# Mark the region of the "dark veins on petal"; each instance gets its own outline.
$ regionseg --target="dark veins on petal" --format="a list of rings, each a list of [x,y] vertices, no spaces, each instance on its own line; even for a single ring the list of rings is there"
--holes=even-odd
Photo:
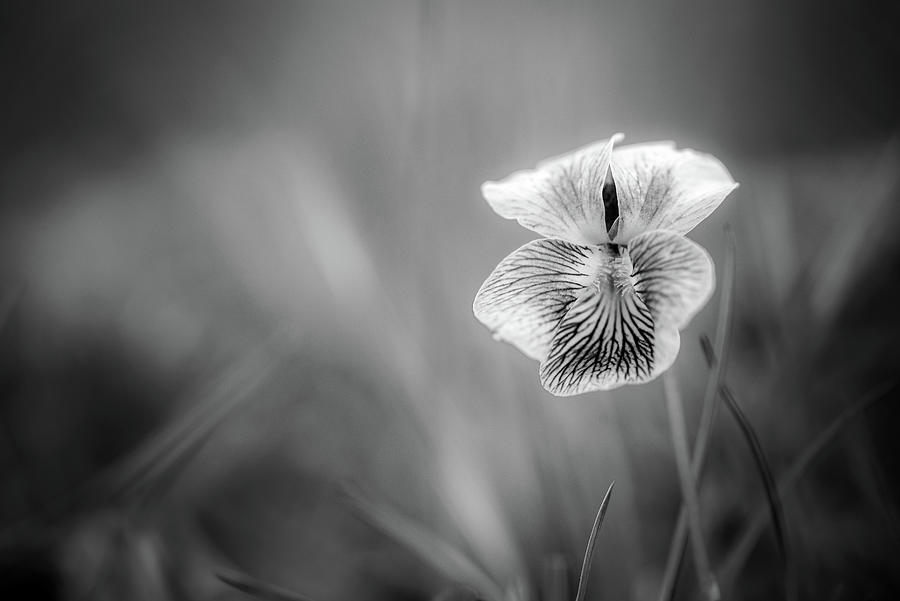
[[[555,328],[585,285],[585,264],[592,256],[589,248],[554,239],[546,239],[532,242],[523,249],[504,260],[485,283],[476,300],[476,306],[483,319],[495,330],[511,315],[532,325],[531,337],[535,343],[545,339],[548,345]]]
[[[690,283],[706,281],[709,276],[704,269],[704,264],[699,261],[689,245],[673,245],[666,236],[648,237],[644,236],[631,249],[634,262],[633,282],[635,291],[650,309],[655,318],[659,319],[664,306],[673,304],[672,289],[680,290],[684,293],[694,293]],[[672,284],[675,279],[679,280],[676,286]]]
[[[576,391],[592,382],[611,384],[641,381],[650,377],[654,367],[655,341],[655,328],[651,311],[631,286],[630,281],[621,281],[618,270],[613,269],[608,274],[608,286],[602,282],[574,303],[556,331],[550,353],[542,368],[543,381],[550,390]]]

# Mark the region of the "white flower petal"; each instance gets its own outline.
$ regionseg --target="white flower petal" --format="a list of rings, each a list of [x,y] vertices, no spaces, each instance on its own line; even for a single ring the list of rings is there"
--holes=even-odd
[[[626,384],[635,384],[651,380],[668,368],[674,361],[680,345],[678,330],[671,325],[654,323],[651,311],[631,288],[620,289],[610,286],[593,286],[573,303],[554,334],[547,359],[541,364],[540,375],[542,386],[556,396],[569,396],[596,390],[607,390]]]
[[[519,171],[500,181],[483,183],[482,192],[489,205],[502,217],[516,220],[525,227],[547,237],[563,239],[578,244],[599,244],[608,241],[602,192],[609,168],[613,145],[623,138],[620,133],[608,139],[588,146],[569,154],[542,162],[533,170]]]
[[[643,232],[660,229],[670,230],[680,234],[686,234],[711,213],[737,185],[725,167],[714,157],[687,149],[677,150],[673,142],[658,142],[621,147],[614,152],[610,166],[618,197],[620,225],[615,242],[626,243],[633,237]]]
[[[473,308],[476,317],[494,332],[495,338],[510,342],[530,357],[541,360],[545,357],[554,331],[571,304],[592,280],[596,262],[594,249],[554,239],[544,239],[530,242],[506,257],[486,280],[476,296]]]
[[[690,320],[707,302],[715,288],[714,266],[711,258],[704,249],[689,239],[670,231],[651,231],[632,238],[628,245],[628,250],[633,266],[633,278],[635,290],[648,307],[655,322],[669,324],[679,329],[684,328]]]

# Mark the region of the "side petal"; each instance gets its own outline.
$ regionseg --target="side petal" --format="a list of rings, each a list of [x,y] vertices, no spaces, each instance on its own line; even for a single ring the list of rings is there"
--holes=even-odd
[[[517,220],[521,225],[546,237],[562,239],[580,244],[598,244],[609,241],[605,220],[604,204],[602,195],[608,172],[613,145],[623,138],[620,133],[607,140],[595,143],[571,153],[540,163],[536,169],[516,172],[502,180],[485,182],[482,187],[483,196],[494,210],[502,217]]]
[[[569,396],[597,390],[608,390],[627,384],[635,384],[649,381],[670,367],[678,353],[680,339],[677,329],[666,324],[655,324],[651,311],[632,289],[621,290],[610,286],[592,287],[574,302],[555,332],[547,358],[542,364],[540,370],[541,384],[551,393],[558,396]]]
[[[655,322],[669,324],[680,330],[684,328],[709,299],[715,287],[714,265],[708,253],[701,247],[689,239],[670,231],[653,231],[639,235],[630,241],[628,248],[633,267],[632,276],[635,290],[649,309]]]
[[[716,209],[730,192],[738,186],[724,166],[715,157],[688,149],[677,150],[672,142],[657,142],[621,147],[613,153],[610,169],[615,183],[619,206],[619,227],[615,242],[626,243],[637,234],[658,229],[665,229],[681,234],[686,234]]]
[[[591,248],[553,239],[534,240],[516,250],[502,261],[484,283],[476,296],[473,306],[475,316],[494,333],[494,338],[512,343],[528,356],[541,361],[545,357],[554,331],[570,306],[589,283],[592,278],[595,251]]]

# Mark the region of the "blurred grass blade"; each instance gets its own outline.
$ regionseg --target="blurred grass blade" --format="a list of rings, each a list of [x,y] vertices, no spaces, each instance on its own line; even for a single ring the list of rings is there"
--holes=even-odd
[[[569,590],[567,574],[567,563],[562,555],[555,553],[546,558],[543,565],[541,584],[542,584],[540,599],[543,601],[569,601]]]
[[[200,398],[184,416],[172,418],[168,424],[119,461],[51,502],[51,510],[62,513],[74,506],[94,507],[116,502],[145,503],[155,495],[162,494],[206,442],[214,429],[247,400],[252,398],[252,393],[269,375],[276,351],[280,349],[285,341],[279,334],[248,353],[229,368],[225,368],[219,377],[203,392],[199,393]]]
[[[664,389],[680,486],[684,504],[687,508],[688,524],[698,582],[704,598],[710,601],[718,601],[720,597],[720,589],[711,568],[708,552],[703,539],[699,501],[690,462],[682,400],[673,373],[669,371],[663,375]]]
[[[733,298],[735,275],[736,245],[734,233],[729,224],[725,226],[726,247],[726,255],[723,273],[716,330],[716,337],[714,355],[719,360],[710,360],[711,368],[704,395],[697,435],[691,457],[691,470],[696,487],[700,485],[709,440],[718,411],[718,391],[722,383],[728,356],[728,342],[730,338],[733,307]],[[678,575],[687,546],[688,523],[687,505],[682,503],[672,537],[666,564],[658,598],[659,601],[669,601],[673,599]],[[701,337],[701,344],[710,345],[707,337]]]
[[[136,451],[115,466],[104,477],[106,492],[111,498],[131,498],[150,493],[154,487],[163,482],[171,483],[179,468],[183,468],[186,464],[206,442],[214,429],[245,401],[252,397],[252,393],[268,376],[273,361],[272,350],[265,344],[261,347],[253,350],[229,368],[225,369],[220,378],[211,385],[208,390],[197,395],[201,398],[184,417],[172,419],[171,424],[156,434]]]
[[[371,502],[358,491],[347,489],[346,492],[356,508],[376,527],[392,538],[418,555],[440,572],[450,579],[474,588],[489,601],[503,601],[505,596],[501,587],[474,562],[458,549],[420,525],[385,506]]]
[[[224,583],[243,593],[253,597],[267,601],[312,601],[307,597],[302,596],[286,589],[269,584],[246,575],[229,569],[227,572],[220,572],[216,573],[216,577]]]
[[[586,595],[587,585],[591,569],[597,536],[604,520],[607,511],[615,481],[612,481],[602,501],[595,518],[583,560],[575,601],[583,601]]]
[[[0,303],[0,334],[3,334],[6,326],[10,321],[13,314],[18,304],[21,300],[24,294],[24,285],[19,285],[11,291],[4,294]]]
[[[776,490],[780,498],[785,498],[788,492],[801,478],[807,470],[823,453],[850,422],[880,401],[888,398],[888,393],[895,389],[896,384],[886,384],[878,387],[865,395],[852,405],[839,414],[831,424],[807,445],[788,470],[779,478]],[[722,566],[723,582],[730,582],[737,576],[755,546],[756,541],[764,529],[768,512],[766,507],[760,507],[754,514],[742,536],[724,561]]]
[[[214,429],[247,400],[252,398],[252,393],[268,376],[277,352],[285,352],[290,336],[278,332],[231,365],[223,370],[216,380],[197,396],[200,398],[184,416],[171,418],[168,424],[111,466],[42,504],[45,519],[55,519],[77,508],[96,508],[111,504],[125,502],[147,506],[165,492],[208,440]],[[0,543],[36,527],[36,515],[26,515],[0,528]]]
[[[784,565],[785,575],[786,598],[790,601],[796,598],[795,573],[792,566],[785,524],[784,514],[773,475],[755,431],[733,393],[727,385],[723,385],[721,392],[727,407],[733,415],[749,445],[763,482],[765,492],[770,511],[774,533]]]
[[[885,236],[893,237],[896,218],[896,202],[900,189],[900,172],[895,168],[900,158],[900,146],[896,134],[884,146],[882,151],[869,164],[866,175],[859,182],[859,201],[853,204],[852,218],[842,222],[818,246],[818,251],[807,268],[810,287],[806,293],[809,305],[819,320],[818,328],[822,331],[828,331],[840,308],[845,306],[848,295],[856,293],[859,289],[861,272],[858,266],[872,263],[874,253],[882,252]]]
[[[9,473],[5,474],[6,481],[13,483],[20,489],[20,494],[25,501],[28,512],[41,515],[46,513],[46,507],[32,476],[27,468],[27,459],[25,451],[20,443],[7,406],[2,406],[0,410],[0,425],[10,457],[10,464]],[[20,285],[4,295],[0,304],[0,340],[5,344],[10,344],[2,339],[6,333],[6,327],[12,320],[13,315],[24,294],[24,285]]]

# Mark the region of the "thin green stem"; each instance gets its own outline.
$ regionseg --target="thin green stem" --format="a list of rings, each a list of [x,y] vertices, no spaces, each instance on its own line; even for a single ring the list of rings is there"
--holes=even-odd
[[[672,371],[665,373],[663,380],[671,431],[683,501],[687,508],[688,525],[697,576],[704,598],[710,601],[718,601],[721,597],[717,581],[712,571],[708,553],[703,538],[699,502],[690,460],[682,399]]]

